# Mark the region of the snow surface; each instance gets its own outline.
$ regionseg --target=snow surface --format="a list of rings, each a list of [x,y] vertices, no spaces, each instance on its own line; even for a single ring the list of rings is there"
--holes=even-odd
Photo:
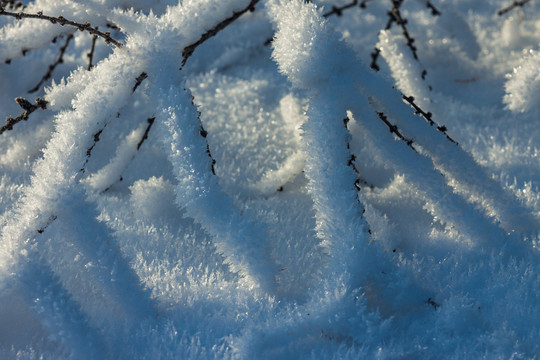
[[[97,39],[92,70],[87,71],[92,35],[40,20],[0,17],[0,115],[2,119],[22,113],[14,98],[45,98],[49,105],[0,135],[0,359],[282,359],[325,358],[348,359],[471,358],[540,359],[540,156],[540,19],[540,3],[533,0],[500,16],[496,12],[512,4],[509,0],[462,0],[404,1],[399,8],[418,55],[416,60],[398,23],[385,30],[392,1],[374,0],[335,12],[349,0],[264,0],[198,47],[183,66],[183,50],[225,19],[250,5],[250,0],[132,0],[53,1],[25,1],[26,10],[91,23],[124,44],[120,49]],[[29,94],[55,60],[68,33],[75,36],[52,76],[37,93]],[[379,48],[378,73],[370,68],[374,47]],[[411,96],[429,119],[423,118],[403,96]],[[441,13],[435,16],[427,4],[433,4]]]

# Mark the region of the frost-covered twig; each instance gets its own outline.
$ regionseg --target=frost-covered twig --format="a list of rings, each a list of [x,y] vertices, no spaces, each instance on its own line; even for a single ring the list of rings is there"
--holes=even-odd
[[[347,69],[354,68],[354,54],[337,42],[337,35],[332,33],[313,6],[307,6],[299,1],[282,1],[280,5],[270,8],[272,15],[278,26],[273,55],[281,70],[295,86],[308,91],[310,99],[306,122],[303,127],[303,147],[306,158],[305,174],[309,181],[309,190],[314,202],[314,208],[317,221],[317,235],[328,255],[327,264],[323,271],[321,289],[315,290],[339,294],[328,306],[335,306],[342,301],[348,303],[347,295],[357,286],[361,286],[368,279],[378,279],[381,291],[386,293],[399,292],[411,285],[406,278],[399,279],[399,290],[394,287],[397,274],[391,264],[387,262],[378,245],[370,242],[369,227],[363,215],[363,205],[358,197],[357,174],[352,165],[356,159],[347,145],[350,135],[339,114],[346,113],[350,101],[344,93],[356,88],[355,80],[347,75]],[[326,49],[319,53],[313,49]],[[332,55],[325,53],[331,49]],[[380,276],[389,273],[388,277]]]
[[[85,31],[93,35],[99,36],[104,39],[107,44],[112,44],[118,47],[122,47],[123,44],[119,42],[111,37],[109,32],[102,32],[93,27],[90,23],[80,23],[67,19],[62,16],[57,17],[45,15],[41,12],[34,13],[16,12],[10,12],[0,7],[0,16],[8,16],[13,17],[18,20],[21,20],[25,18],[32,19],[37,19],[44,20],[48,21],[53,24],[58,24],[62,26],[66,25],[74,27],[81,31]]]
[[[58,65],[63,62],[63,57],[66,50],[69,45],[70,41],[74,38],[72,34],[68,34],[66,37],[66,40],[63,46],[61,46],[59,50],[59,54],[56,60],[53,64],[49,65],[49,68],[47,72],[42,78],[37,85],[27,92],[32,93],[38,91],[43,83],[49,79],[51,78],[53,72]]]
[[[39,108],[46,109],[47,101],[40,98],[37,98],[34,104],[31,103],[27,100],[21,97],[14,99],[18,104],[24,111],[24,112],[14,118],[9,115],[6,120],[6,124],[0,127],[0,135],[6,131],[12,130],[14,125],[23,120],[28,120],[29,115]]]
[[[418,61],[417,51],[416,53],[417,48],[414,44],[415,39],[410,35],[408,30],[406,26],[407,22],[407,19],[404,19],[401,14],[400,8],[404,0],[391,0],[393,6],[391,12],[388,13],[390,18],[389,22],[386,27],[386,30],[390,29],[391,23],[396,23],[401,28],[403,36],[405,37],[407,46],[408,46],[412,53],[414,58]]]
[[[404,1],[405,0],[390,0],[392,4],[392,10],[388,13],[389,19],[386,27],[383,32],[388,32],[391,28],[393,23],[396,23],[401,29],[402,34],[405,39],[406,46],[409,48],[412,55],[414,59],[420,64],[420,61],[417,54],[417,49],[414,44],[415,40],[410,34],[406,26],[408,21],[407,19],[403,18],[401,13],[400,8]],[[375,48],[375,52],[371,54],[372,58],[372,68],[378,71],[379,67],[376,63],[377,58],[380,52],[381,45],[379,45]],[[420,73],[421,77],[424,81],[427,74],[427,69],[423,68]],[[428,86],[428,89],[431,90],[431,86]]]
[[[275,272],[272,267],[272,262],[269,258],[268,244],[265,231],[261,229],[261,225],[254,222],[249,214],[240,214],[235,207],[232,199],[219,187],[213,170],[214,162],[210,154],[205,132],[201,127],[198,113],[187,90],[177,90],[171,87],[166,94],[161,90],[154,88],[160,102],[160,112],[156,113],[159,135],[169,153],[169,158],[173,166],[178,182],[176,203],[186,210],[187,215],[203,226],[213,237],[218,251],[224,255],[232,271],[241,275],[249,288],[259,288],[268,293],[272,293],[275,289],[274,278]]]
[[[498,15],[501,16],[515,9],[515,8],[522,7],[530,1],[531,0],[514,0],[511,5],[508,6],[502,9],[497,12]]]

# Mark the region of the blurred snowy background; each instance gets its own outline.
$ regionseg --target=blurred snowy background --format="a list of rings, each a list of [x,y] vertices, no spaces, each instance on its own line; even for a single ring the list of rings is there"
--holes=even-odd
[[[1,0],[0,16],[0,160],[0,359],[236,359],[367,358],[390,359],[437,358],[535,359],[540,357],[540,256],[537,239],[540,229],[540,5],[539,1],[483,0],[331,0],[304,2],[296,0],[188,0],[34,0],[20,5]],[[9,16],[19,12],[59,17],[91,25],[124,45],[119,47],[69,25]],[[5,125],[34,105],[38,96],[48,103],[11,127]],[[192,55],[183,49],[197,43]]]

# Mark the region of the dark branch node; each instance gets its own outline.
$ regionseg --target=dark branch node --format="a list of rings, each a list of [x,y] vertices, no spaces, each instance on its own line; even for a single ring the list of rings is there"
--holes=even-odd
[[[206,138],[208,134],[208,133],[201,124],[200,135],[204,138]]]
[[[425,303],[432,306],[434,309],[438,309],[440,306],[440,304],[439,304],[432,299],[433,298],[428,298]]]

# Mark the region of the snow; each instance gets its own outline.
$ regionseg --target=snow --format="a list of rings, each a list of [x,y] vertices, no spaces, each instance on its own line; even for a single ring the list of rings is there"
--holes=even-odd
[[[539,92],[540,3],[531,1],[500,16],[496,12],[512,4],[506,0],[405,1],[398,7],[418,56],[416,60],[398,23],[385,30],[392,1],[375,0],[325,15],[352,2],[344,0],[230,0],[137,0],[25,1],[25,10],[91,23],[123,44],[120,48],[97,39],[92,69],[87,71],[92,35],[42,20],[0,17],[0,117],[17,116],[22,110],[12,99],[43,97],[48,104],[0,135],[0,359],[126,359],[483,358],[534,359],[540,357],[540,258],[538,237],[540,229]],[[54,62],[67,34],[75,35],[62,61],[36,94],[27,94]],[[244,14],[203,42],[185,62],[183,50],[230,16],[244,10]],[[379,49],[377,72],[370,68],[375,46]]]

